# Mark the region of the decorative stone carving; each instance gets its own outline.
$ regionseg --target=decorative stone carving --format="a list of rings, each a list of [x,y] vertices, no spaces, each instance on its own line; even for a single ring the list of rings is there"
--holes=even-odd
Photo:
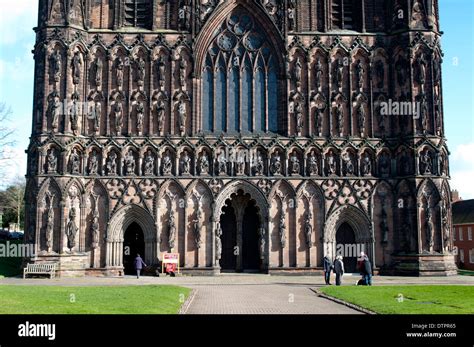
[[[93,196],[94,202],[94,209],[92,217],[91,227],[92,245],[92,249],[96,249],[99,245],[99,225],[100,227],[99,220],[99,196]]]
[[[98,175],[98,167],[99,165],[98,160],[98,156],[96,151],[93,151],[90,158],[88,170],[89,171],[89,175],[93,176],[94,175]]]
[[[389,155],[385,152],[384,152],[380,155],[379,162],[379,167],[380,173],[382,177],[387,177],[390,173],[390,159]]]
[[[291,32],[295,30],[296,28],[296,1],[294,0],[289,0],[288,5],[288,30]]]
[[[322,87],[323,83],[322,79],[323,73],[323,67],[321,62],[321,58],[318,57],[314,68],[314,75],[315,91],[320,92],[322,91]]]
[[[114,63],[115,67],[115,73],[117,86],[118,90],[122,90],[124,81],[124,69],[125,67],[123,59],[120,56],[116,58]]]
[[[62,106],[59,95],[57,93],[53,93],[49,98],[48,103],[48,116],[51,120],[51,127],[53,131],[57,130],[59,126],[59,117],[61,116]]]
[[[210,171],[210,164],[208,156],[206,152],[205,153],[204,151],[199,160],[199,174],[202,175],[208,175]]]
[[[202,244],[201,236],[201,232],[203,227],[202,223],[203,217],[203,213],[201,204],[200,202],[196,213],[196,218],[193,222],[194,239],[195,243],[197,249],[200,249]]]
[[[79,175],[81,173],[80,162],[80,157],[78,153],[76,148],[75,147],[71,153],[69,160],[71,168],[71,174],[75,175]]]
[[[221,260],[222,254],[222,242],[221,238],[222,236],[222,230],[219,222],[215,233],[215,249],[216,255],[215,253],[216,261],[217,262],[219,262]]]
[[[381,207],[380,227],[382,238],[381,243],[388,243],[388,234],[389,230],[387,218],[387,214],[385,204],[385,200],[386,199],[382,198]]]
[[[188,67],[188,64],[186,60],[183,56],[181,56],[179,62],[179,84],[181,89],[184,90],[186,89],[186,83],[188,75],[187,71]]]
[[[98,56],[96,56],[94,63],[93,77],[95,84],[99,90],[102,84],[103,68],[103,63],[100,57]]]
[[[367,153],[366,152],[363,156],[362,163],[362,169],[361,171],[363,176],[371,176],[372,174],[372,161],[370,155]]]
[[[179,28],[180,30],[185,31],[189,31],[191,26],[191,13],[192,15],[191,6],[191,0],[179,0],[178,20]]]
[[[71,207],[69,215],[69,220],[67,226],[66,232],[67,240],[67,246],[70,250],[72,252],[74,247],[76,246],[76,237],[78,230],[75,219],[76,219],[76,211],[75,207]]]
[[[228,160],[227,162],[227,157],[225,151],[221,151],[217,158],[218,175],[227,175],[227,170],[228,170],[227,166]]]
[[[124,163],[125,169],[125,173],[128,177],[129,176],[135,175],[135,171],[136,163],[134,155],[132,150],[129,150],[128,154],[125,157]]]
[[[433,167],[433,163],[430,151],[426,149],[426,150],[421,153],[420,154],[420,173],[423,175],[429,175],[433,173],[432,169]]]
[[[74,99],[73,97],[72,104],[70,111],[70,126],[72,131],[75,136],[77,136],[78,125],[78,121],[80,112],[80,109],[77,101],[75,97]]]
[[[162,135],[164,130],[165,118],[166,105],[162,99],[161,99],[159,100],[158,100],[155,106],[156,113],[157,115],[158,127],[158,131],[160,135]]]
[[[54,216],[53,199],[52,195],[48,194],[47,194],[49,202],[49,207],[47,211],[46,210],[47,217],[47,221],[45,233],[46,244],[47,252],[50,253],[52,252],[53,243],[54,221]]]
[[[448,200],[449,198],[443,193],[440,203],[440,207],[441,221],[442,231],[443,243],[445,252],[449,252],[450,251],[451,241],[451,233],[449,219]]]
[[[283,166],[281,162],[281,157],[278,151],[276,151],[273,155],[271,159],[270,168],[270,173],[275,176],[280,175],[282,175],[282,172]]]
[[[173,250],[175,246],[176,232],[176,227],[174,211],[172,208],[169,213],[168,228],[168,245],[170,250]]]
[[[302,64],[300,58],[301,57],[297,57],[295,64],[294,62],[293,76],[295,83],[298,89],[301,87],[302,77]]]
[[[327,155],[327,173],[329,176],[332,175],[336,175],[337,173],[337,163],[336,158],[333,152],[331,150]]]
[[[343,80],[344,78],[344,64],[342,58],[340,58],[335,61],[334,76],[334,82],[336,87],[338,91],[342,91]]]
[[[348,176],[354,175],[355,171],[353,160],[351,156],[350,152],[345,152],[342,156],[342,158],[345,170],[345,174]]]
[[[318,158],[315,152],[313,150],[308,156],[307,164],[308,166],[308,174],[311,176],[317,176],[319,175],[319,171]]]
[[[168,176],[166,175],[171,175],[172,171],[172,167],[173,167],[169,152],[167,151],[164,156],[162,162],[162,171],[163,175]]]
[[[183,99],[181,99],[178,104],[178,123],[180,131],[183,134],[185,132],[186,128],[187,112],[186,101]]]
[[[190,175],[191,173],[191,158],[186,150],[185,152],[184,150],[183,156],[181,160],[181,164],[182,172],[183,175]]]
[[[157,59],[155,63],[155,71],[157,82],[160,88],[164,88],[165,86],[166,72],[166,65],[164,57],[161,54]]]
[[[57,173],[57,157],[54,149],[52,148],[48,151],[47,160],[47,168],[46,172],[49,174],[53,174]]]
[[[363,61],[359,60],[356,62],[355,69],[355,75],[356,83],[357,87],[360,92],[363,90],[364,82],[365,70],[362,64],[362,62]]]
[[[300,168],[300,162],[296,153],[293,153],[290,158],[290,171],[292,175],[299,175],[301,171]]]
[[[143,130],[144,115],[145,111],[144,105],[139,99],[136,104],[136,112],[137,122],[136,126],[137,132],[140,136]]]
[[[335,112],[336,126],[337,132],[341,138],[343,136],[344,128],[344,112],[343,107],[341,103],[339,103],[335,108]]]
[[[138,56],[135,61],[136,69],[136,77],[135,81],[136,81],[138,86],[141,87],[143,87],[145,79],[145,74],[146,63],[144,59],[140,56]]]
[[[279,227],[279,234],[281,249],[283,250],[286,246],[286,228],[285,215],[283,211],[282,211],[280,216]]]
[[[428,201],[425,208],[425,231],[426,243],[428,250],[429,253],[433,253],[434,243],[434,227],[432,217],[432,209]]]
[[[256,176],[260,176],[264,174],[264,170],[265,166],[262,155],[263,154],[259,151],[257,151],[257,156],[254,167],[254,171]]]
[[[358,125],[361,136],[362,137],[363,137],[365,133],[366,115],[365,107],[363,103],[361,103],[357,108],[357,117]]]
[[[109,176],[113,176],[117,175],[117,155],[113,150],[109,155],[107,162],[107,171]]]
[[[312,240],[313,228],[312,223],[313,217],[311,212],[309,212],[306,214],[305,223],[305,233],[307,248],[310,249],[312,248]]]
[[[260,250],[259,255],[260,253],[260,258],[263,262],[265,260],[266,248],[266,234],[265,229],[264,227],[260,227],[258,230],[259,236],[259,248]]]
[[[60,82],[62,74],[62,56],[58,49],[50,55],[50,75],[56,83]]]
[[[91,109],[91,112],[89,117],[93,122],[91,123],[93,123],[91,131],[96,133],[99,132],[102,112],[102,104],[98,99],[93,105]]]
[[[79,51],[75,51],[72,61],[71,67],[72,69],[72,76],[73,84],[76,85],[80,83],[80,80],[82,72],[82,59],[81,55]]]
[[[151,150],[148,150],[148,151],[145,157],[144,171],[144,175],[146,176],[150,176],[154,175],[155,159]]]

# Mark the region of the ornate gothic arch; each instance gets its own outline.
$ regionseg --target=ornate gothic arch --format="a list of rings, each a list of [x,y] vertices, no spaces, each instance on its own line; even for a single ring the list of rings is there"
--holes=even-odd
[[[336,233],[339,227],[344,223],[348,223],[354,231],[357,243],[367,243],[371,241],[372,237],[372,230],[371,223],[367,215],[363,211],[356,207],[348,205],[346,205],[339,208],[330,215],[325,224],[324,239],[325,242],[335,242],[336,238]]]

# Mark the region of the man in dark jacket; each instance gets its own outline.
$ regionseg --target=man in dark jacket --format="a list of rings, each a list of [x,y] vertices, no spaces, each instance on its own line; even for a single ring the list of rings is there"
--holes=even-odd
[[[330,280],[330,276],[333,266],[332,262],[327,255],[325,255],[323,261],[324,268],[325,280],[326,285],[331,285]]]
[[[365,255],[362,251],[361,256],[361,274],[362,274],[365,281],[365,284],[371,286],[372,284],[372,266],[370,261],[367,255]]]
[[[342,277],[344,273],[344,265],[342,259],[342,255],[341,257],[340,255],[336,257],[336,259],[334,263],[334,271],[336,275],[336,285],[339,286],[341,285],[342,281]]]
[[[137,270],[137,279],[139,279],[142,268],[147,266],[144,262],[140,256],[140,254],[137,254],[137,256],[134,261],[136,272]]]

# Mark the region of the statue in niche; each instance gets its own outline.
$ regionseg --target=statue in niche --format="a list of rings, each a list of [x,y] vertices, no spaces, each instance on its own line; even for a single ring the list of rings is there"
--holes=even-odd
[[[117,155],[113,150],[109,155],[107,165],[108,176],[113,176],[117,174]]]
[[[79,51],[75,51],[74,55],[72,59],[72,76],[73,84],[76,85],[80,83],[80,79],[82,70],[82,60],[81,55]]]
[[[312,223],[313,217],[311,212],[309,212],[306,214],[305,223],[305,230],[306,242],[308,249],[311,249],[312,247],[312,238],[313,230]]]
[[[75,207],[71,207],[69,215],[69,221],[67,225],[67,231],[66,229],[67,237],[67,246],[70,250],[72,253],[72,249],[76,246],[76,237],[78,230],[78,228],[76,224],[76,211]]]
[[[303,108],[302,103],[300,100],[296,100],[294,103],[294,111],[296,127],[297,133],[300,135],[302,131],[303,127]]]
[[[266,234],[265,229],[264,227],[260,227],[258,230],[259,240],[260,255],[260,259],[263,261],[265,259],[265,255],[266,251],[265,252],[266,244]]]
[[[97,175],[98,173],[98,157],[96,151],[93,151],[90,159],[89,166],[89,174],[92,175]]]
[[[203,153],[200,158],[199,163],[199,171],[201,175],[205,175],[209,174],[209,170],[210,166],[209,159],[206,152],[203,152]]]
[[[146,176],[150,176],[154,175],[154,173],[155,159],[151,150],[148,150],[148,151],[145,157],[144,172],[144,173]]]
[[[165,84],[166,72],[166,66],[164,57],[160,55],[157,59],[155,65],[155,71],[158,84],[160,88],[163,88]]]
[[[179,61],[179,82],[181,89],[185,89],[186,85],[187,75],[187,68],[188,64],[185,58],[181,56],[180,60]]]
[[[50,149],[48,152],[47,159],[47,173],[49,174],[56,173],[57,171],[57,158],[54,149]]]
[[[297,57],[294,67],[294,71],[293,75],[295,83],[298,88],[301,86],[302,78],[302,64],[300,58],[301,57]]]
[[[387,115],[382,112],[382,107],[380,104],[377,108],[377,115],[378,123],[378,127],[383,137],[385,135],[386,125],[385,127]]]
[[[432,210],[429,204],[429,202],[427,202],[425,210],[426,215],[425,216],[425,229],[426,243],[428,248],[428,252],[431,253],[433,252],[434,242],[433,231],[434,233],[434,228],[432,216]]]
[[[362,175],[365,176],[370,176],[372,173],[372,161],[369,154],[367,153],[366,152],[363,156],[362,163]]]
[[[191,172],[191,159],[187,151],[184,151],[183,156],[181,161],[182,173],[184,175],[189,175]]]
[[[54,131],[58,129],[59,125],[59,118],[61,114],[62,108],[62,104],[61,104],[59,95],[55,94],[54,94],[52,98],[49,98],[48,110],[48,114],[51,119],[51,126],[53,130]]]
[[[314,109],[316,109],[315,116],[315,129],[317,133],[318,136],[322,136],[323,126],[323,122],[324,114],[326,107],[326,105],[319,105]]]
[[[62,56],[58,49],[52,53],[50,57],[50,64],[51,74],[55,82],[59,82],[61,80],[62,72]]]
[[[179,125],[180,130],[183,134],[184,130],[185,132],[186,126],[187,112],[186,107],[186,103],[184,100],[180,100],[178,105]]]
[[[93,77],[95,82],[95,86],[100,87],[102,83],[103,69],[103,65],[102,61],[99,56],[96,56],[96,58],[94,62],[94,72]]]
[[[385,206],[385,199],[382,199],[381,210],[381,217],[380,228],[382,235],[382,243],[387,243],[388,241],[388,234],[389,230],[387,218],[387,214]]]
[[[158,131],[161,135],[163,133],[165,120],[165,116],[166,106],[163,100],[161,99],[159,100],[158,100],[155,106],[156,113],[157,115],[158,127]]]
[[[424,87],[426,83],[427,71],[427,63],[423,54],[420,54],[416,60],[417,64],[418,81],[420,84],[422,92],[423,90],[424,92]]]
[[[144,59],[140,56],[139,55],[135,62],[136,64],[136,81],[139,87],[143,86],[145,79],[145,71],[146,63]]]
[[[365,132],[366,117],[366,113],[365,109],[364,104],[360,103],[357,109],[357,117],[359,129],[361,136],[363,136]]]
[[[333,152],[331,151],[328,153],[327,160],[328,175],[335,175],[337,172],[337,165],[336,158]]]
[[[315,176],[319,175],[319,170],[318,159],[316,154],[315,151],[313,151],[309,154],[308,159],[308,172],[310,176]]]
[[[435,86],[439,84],[441,81],[441,69],[440,62],[438,58],[437,57],[433,63],[433,67],[434,83]]]
[[[221,259],[222,255],[222,240],[221,238],[223,233],[219,223],[216,229],[215,238],[216,250],[215,248],[216,254],[216,260],[218,263]]]
[[[433,173],[432,169],[433,165],[431,154],[428,150],[424,150],[420,155],[420,173],[424,175],[429,175]]]
[[[296,153],[293,153],[290,158],[290,170],[292,175],[295,175],[300,174],[300,162],[298,158]]]
[[[344,164],[346,175],[353,175],[355,171],[353,161],[349,152],[345,152],[342,156],[342,159]]]
[[[382,60],[378,60],[375,64],[375,74],[377,81],[377,88],[379,89],[383,89],[385,84],[385,68],[384,64]]]
[[[172,169],[172,161],[168,150],[165,154],[165,155],[163,158],[162,165],[162,169],[163,175],[171,175]]]
[[[342,90],[342,86],[344,75],[344,63],[342,59],[342,58],[335,60],[335,72],[334,76],[335,80],[335,84],[338,90],[340,91]]]
[[[227,174],[227,159],[226,154],[223,150],[218,156],[217,160],[218,164],[218,174],[220,175],[224,174],[223,175]]]
[[[407,80],[406,72],[407,74],[407,63],[406,61],[402,56],[397,62],[395,65],[397,80],[399,87],[403,88],[406,84]]]
[[[280,212],[279,230],[280,244],[282,249],[284,249],[286,246],[286,230],[285,215],[282,210],[281,214]]]
[[[294,31],[296,27],[295,23],[296,19],[296,5],[295,0],[290,0],[288,4],[288,29],[290,32]]]
[[[415,0],[412,10],[412,20],[416,22],[417,23],[423,23],[424,19],[425,19],[425,15],[422,3],[421,4],[420,0]]]
[[[54,212],[52,196],[50,194],[49,199],[49,207],[47,211],[47,222],[45,235],[46,241],[47,252],[50,253],[52,252],[53,241],[54,223]]]
[[[429,110],[428,103],[424,97],[424,95],[422,99],[421,118],[421,129],[424,134],[426,134],[428,130],[429,124]]]
[[[280,154],[277,152],[275,152],[272,157],[270,167],[270,171],[272,175],[281,175],[283,166],[282,168],[281,158]]]
[[[441,223],[442,229],[444,247],[445,251],[449,251],[450,247],[451,238],[450,231],[449,219],[448,202],[447,203],[448,198],[444,193],[440,202]]]
[[[76,98],[73,98],[72,105],[70,111],[70,117],[71,129],[74,135],[77,136],[78,124],[78,120],[80,112],[79,106],[77,101]]]
[[[344,124],[344,111],[341,103],[339,103],[335,108],[336,123],[338,135],[342,137],[343,136]]]
[[[137,124],[136,126],[138,134],[141,134],[143,130],[144,115],[145,111],[144,105],[139,99],[136,104],[136,108]]]
[[[124,79],[124,69],[125,67],[123,59],[120,56],[115,59],[115,65],[116,81],[118,89],[118,90],[122,90]]]
[[[256,176],[260,176],[264,174],[264,163],[262,155],[263,154],[259,151],[258,150],[255,166],[255,174]]]
[[[443,127],[442,120],[442,115],[441,117],[442,108],[439,96],[437,95],[435,95],[435,106],[434,104],[435,112],[436,134],[439,136],[443,135],[442,134],[442,125]]]
[[[386,176],[389,174],[390,170],[390,160],[388,154],[384,152],[385,153],[382,153],[379,159],[379,166],[380,172],[382,176]]]
[[[191,21],[191,0],[180,0],[179,5],[178,15],[178,19],[179,29],[182,31],[187,31],[190,29]]]
[[[91,228],[92,244],[92,248],[95,249],[98,247],[100,239],[99,236],[99,229],[100,225],[99,220],[99,196],[94,196],[93,194],[94,203],[95,207],[92,216]]]
[[[74,148],[70,156],[71,173],[74,175],[76,175],[80,174],[80,157],[78,153],[76,148]]]
[[[94,104],[91,109],[90,119],[93,121],[93,132],[98,132],[100,128],[100,123],[102,111],[102,105],[100,101],[98,99]]]
[[[135,174],[135,168],[136,164],[134,155],[132,150],[129,150],[128,154],[125,157],[124,163],[125,165],[125,171],[127,176],[131,176]]]
[[[237,153],[236,164],[236,174],[239,175],[244,175],[245,173],[245,156],[243,153],[239,152]]]
[[[201,233],[203,225],[202,224],[203,215],[202,208],[201,204],[200,203],[198,209],[196,213],[196,218],[193,222],[194,236],[196,248],[200,250],[202,243],[201,237],[202,233]]]
[[[356,62],[355,71],[356,83],[358,87],[359,91],[362,91],[364,83],[364,78],[365,70],[362,64],[362,62],[363,61],[359,60]]]
[[[315,77],[314,75],[315,89],[318,93],[319,92],[322,90],[322,83],[323,67],[321,61],[321,60],[318,56],[318,58],[315,65]]]
[[[122,131],[123,121],[123,105],[121,101],[117,99],[114,104],[113,108],[115,125],[115,131],[117,136],[120,136]]]
[[[173,209],[170,209],[168,225],[168,245],[171,250],[173,250],[175,246],[176,231],[176,227],[174,211]]]

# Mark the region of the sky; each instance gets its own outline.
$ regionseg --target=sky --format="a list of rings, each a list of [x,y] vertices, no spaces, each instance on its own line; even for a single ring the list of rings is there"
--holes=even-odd
[[[474,199],[474,62],[474,0],[440,0],[440,19],[441,29],[444,33],[442,40],[442,48],[444,53],[443,72],[444,115],[449,149],[451,153],[450,161],[452,178],[451,187],[459,191],[463,199]],[[8,168],[9,173],[7,177],[22,176],[26,173],[26,150],[31,132],[31,121],[33,98],[33,90],[34,62],[32,52],[35,40],[33,28],[37,23],[37,14],[38,0],[18,0],[12,1],[0,0],[0,102],[4,102],[12,109],[11,126],[16,128],[16,144],[9,149],[16,159]],[[0,189],[5,187],[9,181],[0,178]]]

